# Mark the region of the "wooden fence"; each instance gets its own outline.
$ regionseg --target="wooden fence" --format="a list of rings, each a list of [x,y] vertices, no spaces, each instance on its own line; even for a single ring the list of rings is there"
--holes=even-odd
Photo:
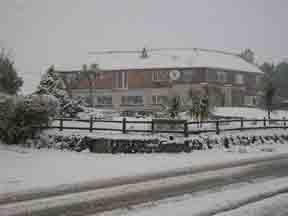
[[[165,133],[182,134],[187,138],[190,134],[213,133],[220,134],[221,131],[243,131],[247,130],[270,129],[287,129],[287,120],[285,118],[281,119],[273,119],[267,120],[266,118],[260,119],[247,119],[213,120],[209,120],[200,122],[196,121],[176,120],[158,119],[154,119],[150,121],[129,121],[125,118],[122,119],[122,121],[108,120],[102,120],[90,118],[90,120],[68,119],[62,118],[53,120],[60,123],[56,126],[41,126],[41,129],[59,129],[60,131],[67,130],[85,130],[90,132],[97,131],[117,131],[125,134],[130,132],[149,133],[153,134],[158,133]],[[72,122],[70,121],[79,122],[83,122],[87,123],[87,127],[66,126],[64,122]],[[128,124],[141,125],[151,125],[147,127],[149,129],[139,129],[131,128],[133,129],[127,127]],[[97,127],[97,123],[112,123],[118,127],[116,128],[106,127]],[[161,130],[161,125],[165,126],[165,128]]]

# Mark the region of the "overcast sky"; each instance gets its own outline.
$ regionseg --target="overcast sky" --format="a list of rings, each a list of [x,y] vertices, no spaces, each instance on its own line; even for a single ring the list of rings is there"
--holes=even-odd
[[[259,57],[266,59],[273,59],[288,58],[288,30],[287,26],[288,14],[288,0],[0,0],[0,46],[10,50],[16,63],[17,68],[24,80],[24,92],[32,92],[40,78],[40,73],[46,70],[49,65],[53,64],[57,67],[74,68],[80,68],[82,64],[96,61],[96,56],[89,56],[87,52],[108,49],[134,49],[146,46],[151,48],[164,47],[196,47],[237,51],[247,48],[254,50]]]

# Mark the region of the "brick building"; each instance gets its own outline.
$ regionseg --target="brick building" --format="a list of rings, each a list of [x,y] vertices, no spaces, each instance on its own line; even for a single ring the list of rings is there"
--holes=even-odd
[[[217,51],[198,49],[184,51],[156,51],[145,53],[145,56],[133,53],[114,53],[96,56],[97,65],[74,71],[67,71],[55,70],[65,78],[68,89],[73,97],[88,97],[93,99],[93,105],[97,107],[111,107],[121,110],[157,110],[171,95],[179,95],[184,99],[188,97],[189,91],[196,95],[209,95],[209,103],[213,106],[256,106],[258,94],[257,86],[263,74],[263,72],[255,65],[245,60],[239,55]],[[83,70],[94,76],[89,79],[80,78]]]

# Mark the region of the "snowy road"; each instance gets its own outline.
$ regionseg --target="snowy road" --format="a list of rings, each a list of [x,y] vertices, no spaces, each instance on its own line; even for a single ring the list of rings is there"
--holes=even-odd
[[[288,210],[288,188],[287,177],[283,178],[266,180],[258,182],[232,185],[228,187],[218,188],[217,191],[210,190],[199,193],[190,194],[154,202],[139,205],[124,209],[119,209],[91,215],[88,216],[157,216],[159,215],[172,216],[176,215],[181,216],[277,216],[287,216]]]
[[[53,190],[57,187],[62,190],[65,188],[75,188],[83,184],[95,186],[95,182],[111,182],[111,179],[117,179],[118,183],[120,178],[131,178],[147,176],[160,176],[159,173],[163,176],[173,176],[177,173],[181,175],[207,169],[207,167],[214,169],[221,167],[227,167],[247,161],[264,160],[275,158],[286,157],[288,153],[288,144],[269,144],[263,145],[245,147],[245,152],[242,147],[238,149],[236,146],[228,151],[221,149],[215,149],[203,151],[196,151],[189,154],[119,154],[115,155],[103,154],[64,152],[44,149],[40,150],[20,148],[13,148],[9,146],[0,146],[0,169],[1,173],[0,178],[0,194],[14,192],[35,190],[42,192],[49,190]],[[271,151],[263,151],[263,149],[271,149]]]
[[[12,203],[0,206],[0,212],[10,212],[6,215],[21,215],[21,212],[32,211],[37,215],[58,215],[62,214],[71,215],[81,215],[99,212],[106,210],[126,207],[132,205],[179,195],[187,193],[194,193],[209,189],[216,189],[230,184],[243,183],[254,183],[255,179],[268,178],[280,178],[273,181],[276,187],[269,187],[270,184],[257,186],[257,184],[246,191],[253,199],[258,198],[258,193],[261,192],[263,197],[283,191],[288,191],[288,178],[282,178],[288,175],[288,159],[282,159],[271,161],[258,163],[254,165],[248,165],[194,174],[149,181],[135,184],[124,185],[84,192],[52,197],[48,198],[17,203]],[[234,205],[245,202],[245,194],[238,194],[235,192],[229,195],[240,199]],[[213,205],[213,200],[219,199],[215,194],[209,199]],[[225,196],[227,200],[229,194]],[[258,189],[253,190],[258,187]]]
[[[260,201],[246,205],[237,209],[225,212],[215,215],[216,216],[244,216],[242,215],[249,216],[287,216],[288,214],[288,193],[283,193],[285,194],[280,194],[270,198],[264,199]]]

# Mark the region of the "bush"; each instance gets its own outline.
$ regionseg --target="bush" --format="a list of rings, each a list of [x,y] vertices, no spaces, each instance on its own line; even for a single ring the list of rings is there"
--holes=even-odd
[[[45,126],[49,124],[50,118],[54,115],[57,108],[56,101],[53,101],[53,99],[45,97],[39,98],[39,96],[35,96],[30,96],[13,98],[9,98],[1,103],[0,118],[0,138],[4,143],[11,144],[18,144],[25,141],[33,136],[33,134],[37,132],[39,126]]]
[[[62,98],[64,99],[60,100],[61,116],[64,117],[69,118],[73,118],[77,117],[78,113],[80,113],[84,111],[83,107],[81,106],[83,102],[75,99],[67,98]]]

